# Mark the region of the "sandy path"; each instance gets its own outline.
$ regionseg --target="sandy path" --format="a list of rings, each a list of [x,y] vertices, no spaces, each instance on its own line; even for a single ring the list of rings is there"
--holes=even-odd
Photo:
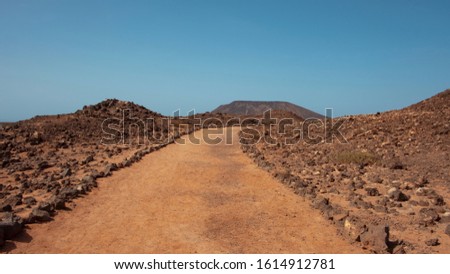
[[[131,167],[117,171],[114,175],[99,182],[99,188],[84,198],[76,200],[77,205],[71,212],[60,212],[53,222],[31,226],[27,231],[30,237],[22,236],[23,242],[15,242],[16,247],[12,253],[354,253],[362,252],[337,236],[335,228],[329,224],[301,198],[260,169],[241,152],[238,144],[210,146],[202,143],[201,145],[171,145],[147,156]]]

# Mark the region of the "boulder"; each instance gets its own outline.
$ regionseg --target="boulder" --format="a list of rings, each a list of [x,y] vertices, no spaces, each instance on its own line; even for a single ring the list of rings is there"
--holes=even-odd
[[[90,155],[86,157],[85,160],[82,161],[82,164],[87,164],[93,161],[94,161],[94,157],[91,155]]]
[[[38,208],[35,208],[30,214],[28,218],[28,223],[43,222],[47,222],[52,220],[51,216],[50,215],[48,211],[42,210]]]
[[[422,208],[420,211],[421,216],[420,223],[421,224],[426,226],[435,224],[435,222],[440,220],[440,217],[436,210],[432,208]]]
[[[42,134],[36,131],[35,131],[29,139],[30,144],[33,145],[37,145],[43,142],[43,139]]]
[[[49,199],[49,203],[53,206],[53,208],[57,210],[61,210],[66,208],[65,201],[64,199],[55,195],[54,195]]]
[[[40,161],[39,163],[38,161],[37,168],[40,172],[41,171],[46,169],[52,166],[46,161]]]
[[[38,209],[41,210],[45,211],[49,213],[53,212],[54,210],[54,208],[51,203],[47,202],[43,202],[39,204]]]
[[[366,191],[368,196],[379,196],[379,192],[378,189],[374,188],[367,188],[365,189]]]
[[[344,230],[351,241],[359,242],[360,240],[360,235],[365,231],[365,227],[361,224],[361,221],[357,218],[353,216],[349,216],[344,220],[343,227],[344,225]]]
[[[431,246],[432,247],[440,245],[440,243],[438,239],[436,238],[428,240],[424,243],[428,246]]]
[[[390,166],[390,169],[396,170],[400,170],[405,169],[405,165],[399,161],[397,161],[393,162]]]
[[[29,206],[35,205],[37,202],[35,198],[33,197],[26,197],[24,198],[23,199],[23,203],[24,203]]]
[[[360,235],[360,240],[363,245],[367,248],[371,249],[374,253],[387,253],[389,249],[389,226],[383,225],[369,225],[366,231]]]
[[[12,239],[15,236],[22,231],[23,227],[23,220],[19,217],[15,216],[11,214],[6,219],[1,222],[0,223],[0,230],[3,231],[3,239],[6,240]]]
[[[314,208],[320,210],[324,215],[333,209],[329,202],[329,199],[322,197],[319,196],[313,200],[313,206]]]
[[[393,200],[399,202],[404,202],[409,200],[409,197],[398,189],[396,188],[391,188],[388,192],[388,197]]]
[[[68,168],[64,169],[61,173],[61,177],[63,178],[68,177],[72,175],[72,172],[70,168]]]
[[[111,175],[113,171],[117,170],[117,165],[113,163],[114,164],[107,164],[104,169],[104,176],[109,176]]]
[[[78,192],[75,187],[66,186],[59,192],[59,196],[65,200],[72,199],[76,198],[78,196]]]
[[[90,185],[94,183],[95,179],[94,177],[90,175],[87,175],[83,177],[81,181],[82,184],[85,184]]]
[[[445,234],[449,236],[450,236],[450,225],[447,225],[446,229],[445,230]]]
[[[2,202],[0,204],[0,212],[10,212],[15,206],[23,204],[22,203],[22,194],[20,193],[16,195],[12,195],[8,197]]]
[[[444,214],[440,216],[440,218],[439,222],[442,223],[450,223],[450,212],[448,212],[444,213]]]
[[[431,198],[431,203],[436,206],[444,206],[445,204],[444,198],[440,195],[436,195]]]

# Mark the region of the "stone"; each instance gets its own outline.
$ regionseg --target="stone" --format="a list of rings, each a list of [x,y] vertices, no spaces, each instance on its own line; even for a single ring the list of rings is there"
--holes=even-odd
[[[360,221],[356,218],[352,216],[348,216],[350,217],[345,218],[343,226],[345,231],[348,236],[353,241],[360,241],[360,236],[362,231],[363,233],[364,229],[360,224]]]
[[[449,236],[450,236],[450,225],[447,225],[446,229],[445,230],[445,234]]]
[[[437,206],[441,206],[445,205],[444,198],[442,196],[438,195],[435,196],[431,198],[431,202],[432,204]]]
[[[450,212],[447,212],[443,214],[440,217],[440,218],[439,222],[442,223],[450,223]]]
[[[94,157],[91,155],[90,155],[86,157],[85,160],[82,161],[83,164],[87,164],[93,161],[94,161]]]
[[[367,195],[370,196],[379,196],[379,192],[378,189],[374,188],[366,188]]]
[[[440,243],[438,239],[436,238],[428,240],[424,243],[428,246],[431,246],[432,247],[440,245]]]
[[[330,204],[328,199],[323,197],[318,197],[313,200],[313,206],[314,208],[319,210],[324,214],[329,217],[330,214],[333,209],[333,208]]]
[[[70,168],[68,168],[64,169],[61,173],[61,175],[63,178],[68,177],[72,175],[72,172]]]
[[[33,197],[26,197],[24,198],[23,199],[23,203],[24,203],[29,206],[35,205],[37,202],[35,198]]]
[[[29,214],[28,221],[29,223],[42,222],[47,222],[52,220],[51,216],[50,216],[49,212],[36,208]]]
[[[104,176],[109,176],[111,175],[113,171],[117,170],[117,165],[115,164],[107,164],[104,169]]]
[[[51,167],[50,164],[46,161],[42,161],[37,164],[37,169],[40,171],[47,169],[47,168]]]
[[[42,203],[38,206],[39,211],[40,210],[41,210],[45,211],[49,213],[53,212],[54,209],[52,205],[48,202],[44,202]]]
[[[396,201],[400,202],[404,202],[409,200],[409,197],[398,189],[396,188],[390,188],[388,192],[388,197],[393,200]]]
[[[0,205],[0,212],[11,212],[12,210],[12,209],[11,205],[7,204],[6,205],[4,204],[2,205]]]
[[[427,187],[421,187],[417,189],[416,188],[415,194],[418,196],[434,196],[436,195],[435,191]]]
[[[95,180],[93,176],[89,175],[87,175],[83,177],[81,181],[82,184],[86,184],[89,185],[93,184]]]
[[[365,247],[370,248],[373,252],[378,253],[387,253],[389,246],[389,226],[383,225],[369,225],[366,231],[360,235],[360,241]]]
[[[66,141],[64,140],[59,140],[56,145],[57,148],[68,148],[68,145]]]
[[[65,209],[66,207],[64,199],[55,195],[54,195],[49,199],[49,203],[53,206],[54,209],[59,210]]]
[[[78,195],[78,191],[74,188],[69,186],[65,186],[59,193],[59,196],[64,199],[66,200],[69,199],[73,199],[77,197]]]
[[[23,204],[22,203],[22,194],[18,194],[16,195],[12,195],[6,198],[0,205],[0,212],[10,212],[15,206]]]
[[[43,142],[43,139],[42,134],[36,131],[35,131],[30,138],[29,141],[31,145],[37,145]]]
[[[420,213],[422,217],[420,220],[420,223],[427,226],[428,225],[433,225],[434,223],[440,219],[439,214],[434,209],[430,208],[422,208],[420,211]]]
[[[418,203],[418,205],[424,207],[428,207],[429,206],[429,202],[424,200],[420,200]]]
[[[130,167],[132,163],[133,162],[129,159],[126,159],[122,161],[122,165],[125,167]]]
[[[85,189],[85,185],[78,185],[76,188],[77,192],[81,194],[85,194],[86,193]]]
[[[11,214],[6,219],[1,222],[0,223],[0,230],[2,230],[4,235],[3,236],[4,240],[9,240],[13,238],[15,236],[22,231],[23,227],[23,220],[20,218]]]
[[[405,165],[399,161],[395,161],[397,162],[392,163],[390,167],[390,169],[396,170],[400,170],[405,169]]]

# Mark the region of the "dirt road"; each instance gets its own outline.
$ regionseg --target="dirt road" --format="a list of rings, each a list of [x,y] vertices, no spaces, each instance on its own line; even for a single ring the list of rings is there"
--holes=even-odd
[[[329,224],[300,197],[259,168],[241,152],[234,132],[235,144],[231,145],[222,144],[213,146],[204,144],[171,145],[159,151],[150,154],[131,167],[118,171],[112,176],[99,181],[99,188],[84,198],[76,200],[77,205],[73,210],[60,212],[51,223],[32,225],[27,231],[28,236],[22,236],[12,253],[357,253],[362,251],[337,236],[335,228]]]

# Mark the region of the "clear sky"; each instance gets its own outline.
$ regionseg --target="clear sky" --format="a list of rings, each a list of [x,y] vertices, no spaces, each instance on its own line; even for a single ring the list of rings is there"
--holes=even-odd
[[[194,108],[199,112],[211,110],[219,105],[236,100],[275,100],[288,101],[322,113],[326,107],[333,107],[336,115],[367,113],[400,108],[431,96],[450,87],[450,1],[380,1],[312,0],[308,1],[220,0],[141,1],[53,0],[0,0],[0,121],[12,121],[29,118],[38,114],[67,113],[108,98],[133,101],[163,114],[170,114],[178,108],[183,114]]]

